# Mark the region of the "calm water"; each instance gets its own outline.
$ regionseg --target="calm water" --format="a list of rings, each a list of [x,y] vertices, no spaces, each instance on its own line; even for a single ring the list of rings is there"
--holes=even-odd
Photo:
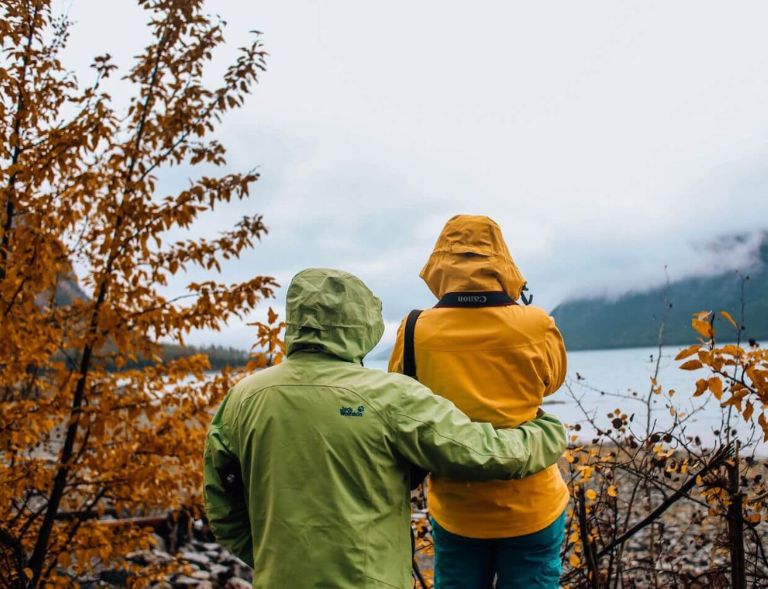
[[[644,432],[646,423],[646,412],[645,400],[648,395],[656,365],[658,348],[633,348],[629,349],[569,352],[568,378],[565,385],[551,397],[545,409],[570,424],[582,424],[581,436],[589,440],[595,433],[576,400],[580,401],[585,410],[594,417],[599,427],[607,427],[610,422],[606,414],[618,408],[628,415],[635,414],[632,427],[638,432]],[[673,400],[678,411],[688,415],[685,426],[687,435],[698,436],[707,444],[711,444],[716,436],[714,432],[722,429],[723,420],[727,418],[727,410],[721,409],[716,400],[707,393],[695,400],[692,396],[696,379],[708,376],[705,370],[691,372],[680,370],[674,358],[681,346],[662,347],[658,381],[664,391],[675,389]],[[673,422],[666,398],[654,394],[650,419],[661,429]],[[731,420],[744,440],[749,436],[751,430],[734,415]],[[365,366],[386,370],[386,361],[372,361]],[[768,455],[768,446],[760,443],[759,454]]]

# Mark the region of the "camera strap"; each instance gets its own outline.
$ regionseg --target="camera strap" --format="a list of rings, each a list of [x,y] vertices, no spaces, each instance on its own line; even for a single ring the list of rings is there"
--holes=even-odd
[[[515,304],[514,300],[507,294],[502,291],[488,291],[484,292],[456,292],[446,293],[435,306],[435,308],[462,308],[481,307],[504,306]]]

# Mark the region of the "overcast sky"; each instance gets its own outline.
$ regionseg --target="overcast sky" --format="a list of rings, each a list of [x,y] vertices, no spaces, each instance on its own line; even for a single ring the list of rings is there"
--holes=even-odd
[[[230,170],[258,167],[262,177],[250,200],[216,213],[197,229],[202,237],[216,234],[247,213],[262,212],[271,231],[261,245],[224,269],[225,280],[244,279],[256,273],[276,276],[285,286],[296,271],[309,266],[339,267],[356,273],[382,298],[389,327],[384,344],[393,338],[393,327],[410,308],[432,305],[432,296],[417,276],[445,220],[457,213],[488,214],[501,225],[509,246],[539,304],[549,310],[568,297],[643,288],[663,282],[665,264],[672,279],[746,263],[744,248],[726,256],[706,245],[724,235],[768,229],[768,47],[765,30],[767,2],[638,1],[630,2],[389,1],[220,0],[208,2],[209,10],[226,18],[228,47],[217,55],[210,74],[213,81],[254,28],[264,32],[269,68],[244,108],[228,117],[217,134],[229,148]],[[64,61],[87,82],[91,57],[109,51],[125,73],[133,56],[148,40],[144,13],[130,0],[59,0],[57,6],[76,22]],[[251,329],[234,323],[222,334],[198,334],[192,341],[249,346]],[[166,190],[185,186],[191,172],[182,169],[162,178]],[[273,305],[282,309],[284,290]]]

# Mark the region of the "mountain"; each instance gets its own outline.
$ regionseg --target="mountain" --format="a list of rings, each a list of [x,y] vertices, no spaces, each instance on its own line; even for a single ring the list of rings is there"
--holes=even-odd
[[[680,345],[695,343],[697,335],[690,326],[691,314],[709,309],[717,313],[715,324],[717,338],[721,341],[735,341],[737,330],[718,313],[722,310],[728,311],[738,322],[741,315],[742,295],[742,277],[749,276],[744,282],[744,331],[741,339],[768,340],[768,234],[760,244],[753,267],[740,273],[733,271],[713,276],[689,278],[647,291],[628,293],[618,298],[584,298],[567,301],[558,306],[552,313],[565,339],[566,347],[570,350],[652,346],[657,344],[660,321],[665,314],[664,343]]]

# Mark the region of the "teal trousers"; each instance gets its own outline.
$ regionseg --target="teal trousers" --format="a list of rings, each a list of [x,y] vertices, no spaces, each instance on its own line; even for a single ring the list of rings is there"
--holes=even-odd
[[[464,537],[448,532],[432,519],[435,558],[434,565],[435,589],[491,589],[496,579],[495,589],[558,589],[562,568],[560,552],[564,541],[565,525],[565,512],[549,526],[535,533],[519,537],[492,539],[477,539]]]

